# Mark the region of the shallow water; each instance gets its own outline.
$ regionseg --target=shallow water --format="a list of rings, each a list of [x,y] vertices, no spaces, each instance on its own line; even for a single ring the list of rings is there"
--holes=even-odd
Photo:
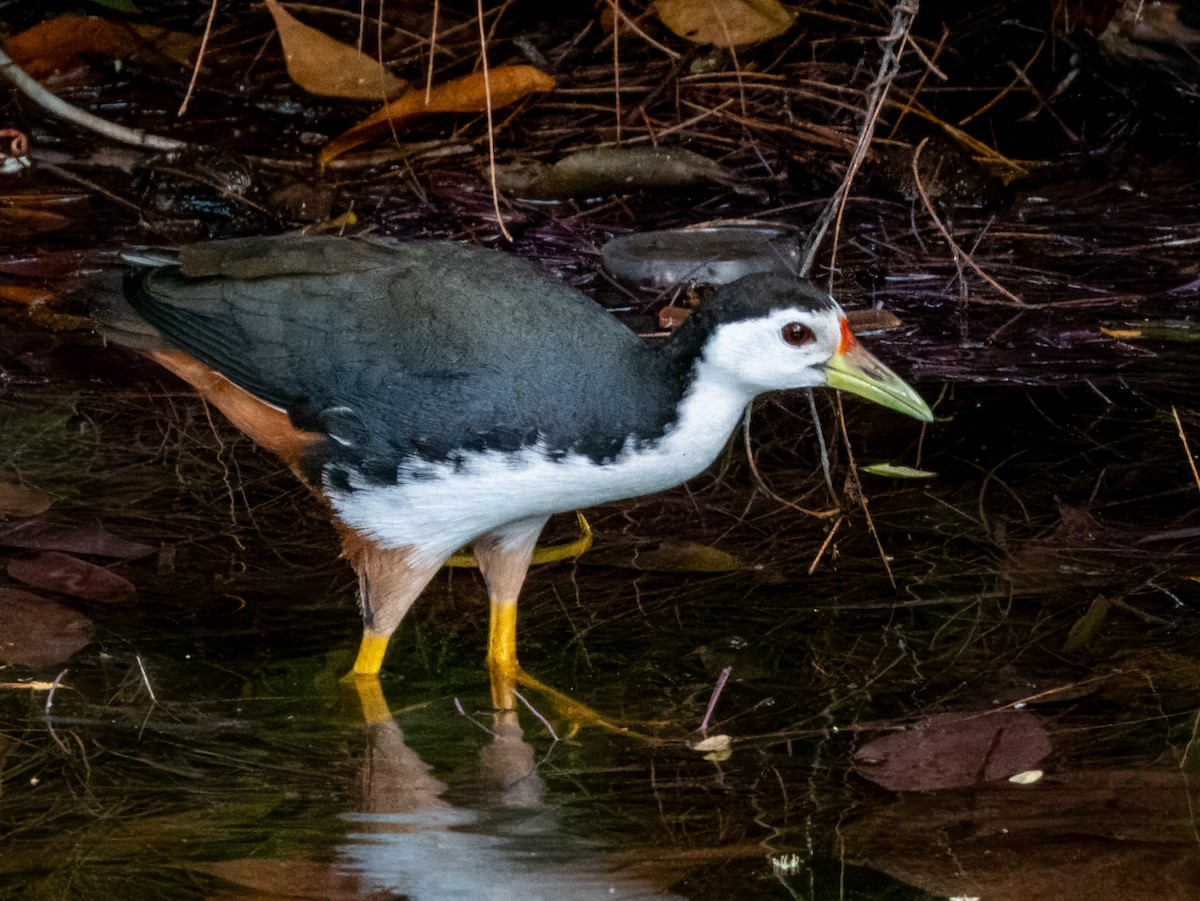
[[[52,369],[6,394],[2,450],[11,470],[56,499],[41,518],[147,543],[153,554],[124,562],[79,553],[133,581],[136,599],[101,605],[40,592],[93,621],[93,640],[68,659],[0,670],[0,884],[6,897],[39,898],[806,898],[1194,899],[1200,879],[1199,617],[1200,545],[1194,483],[1172,411],[1196,388],[1187,375],[1155,388],[1155,373],[1189,371],[1169,345],[1116,377],[1063,388],[956,385],[941,394],[931,428],[846,402],[856,463],[899,462],[936,472],[928,482],[860,475],[879,545],[854,505],[821,551],[836,516],[805,516],[756,492],[740,450],[685,490],[590,512],[598,546],[576,564],[536,569],[522,598],[521,653],[526,669],[610,722],[571,732],[572,717],[534,690],[516,714],[493,714],[484,670],[485,606],[477,573],[454,569],[439,577],[395,638],[379,688],[342,686],[358,637],[352,580],[318,508],[274,464],[153,370],[69,337],[46,353]],[[773,490],[807,508],[829,510],[804,400],[761,403],[754,441],[758,469]],[[728,755],[692,749],[724,668],[731,668],[706,733],[732,739]],[[700,573],[714,548],[740,558],[739,571]],[[869,744],[895,735],[926,736],[917,747]],[[1184,433],[1200,441],[1194,412],[1178,406]],[[836,485],[848,476],[843,449],[833,442]],[[35,551],[0,547],[6,565]],[[1034,769],[1045,775],[1027,785],[1008,778]],[[932,401],[942,386],[919,384]]]

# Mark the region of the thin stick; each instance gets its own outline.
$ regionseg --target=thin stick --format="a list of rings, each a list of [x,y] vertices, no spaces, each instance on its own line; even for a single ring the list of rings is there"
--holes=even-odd
[[[433,0],[432,19],[430,36],[429,59],[427,70],[425,93],[425,101],[426,105],[430,104],[432,84],[434,72],[434,63],[437,46],[439,11],[440,0]]]
[[[619,0],[610,0],[613,13],[613,56],[614,94],[616,129],[615,138],[617,143],[621,143],[622,114],[619,46],[620,20]]]
[[[67,103],[51,93],[14,63],[4,51],[0,49],[0,73],[9,79],[21,92],[48,112],[84,128],[121,142],[150,149],[167,151],[184,149],[189,145],[185,142],[150,134],[110,122]]]
[[[1196,746],[1197,740],[1200,735],[1200,710],[1198,710],[1194,718],[1192,733],[1185,747],[1184,753],[1180,760],[1179,768],[1182,770],[1186,768],[1188,761],[1188,757],[1191,752],[1192,748]]]
[[[779,495],[768,486],[757,467],[751,442],[750,429],[750,417],[752,409],[749,405],[743,418],[743,442],[752,476],[757,487],[770,499],[780,504],[803,514],[819,518],[827,518],[840,512],[838,507],[823,511],[811,510],[803,507]]]
[[[477,9],[479,28],[481,62],[485,91],[485,99],[489,156],[489,179],[491,187],[493,205],[498,225],[505,240],[512,244],[514,239],[507,229],[503,220],[499,204],[499,197],[496,176],[495,142],[492,101],[489,70],[487,58],[487,37],[484,20],[483,0],[477,0]]]
[[[731,673],[732,666],[726,666],[721,672],[714,688],[707,707],[706,712],[699,729],[702,734],[706,734],[708,726],[718,700]]]
[[[205,54],[217,7],[218,0],[212,0],[209,13],[191,76],[182,102],[177,114],[177,118],[181,118],[186,112],[195,86],[197,82],[202,60]]]
[[[520,692],[513,688],[512,692],[542,724],[555,742],[559,741],[559,737],[550,723]]]
[[[820,460],[823,476],[831,497],[836,500],[837,494],[832,482],[831,467],[827,446],[824,437],[820,419],[820,414],[817,405],[814,392],[810,389],[805,389],[808,400],[819,447]]]
[[[897,587],[896,582],[885,551],[869,510],[867,497],[858,476],[858,472],[853,452],[848,435],[840,394],[837,398],[838,415],[848,461],[848,473],[853,478],[860,505],[865,517],[869,531],[876,544],[880,557],[893,589]]]
[[[975,273],[1013,304],[1022,307],[1027,306],[1022,299],[1005,288],[978,265],[971,254],[964,250],[954,239],[934,209],[919,173],[919,161],[921,154],[929,139],[927,136],[917,146],[912,157],[912,170],[917,190],[927,214],[933,221],[940,234],[950,247],[956,257],[966,262]]]
[[[457,712],[485,732],[495,737],[499,737],[496,732],[466,713],[457,695],[454,699],[454,705]]]
[[[1172,405],[1171,409],[1186,456],[1198,488],[1200,488],[1200,472],[1198,472],[1196,463],[1192,454],[1178,413],[1174,405]]]
[[[809,237],[807,251],[798,272],[804,278],[811,273],[818,249],[831,223],[836,222],[830,268],[831,287],[835,266],[837,244],[841,220],[854,178],[865,158],[890,87],[899,71],[900,55],[908,44],[909,31],[919,8],[919,0],[898,0],[893,7],[893,20],[890,32],[882,41],[884,52],[868,103],[864,126],[858,137],[846,174],[837,192],[826,207]]]
[[[56,676],[49,689],[46,700],[44,710],[45,715],[49,715],[52,707],[54,695],[62,680],[70,670],[66,668]]]
[[[833,539],[836,532],[845,519],[845,517],[839,517],[833,524],[807,571],[807,575],[811,576],[815,571],[826,551]]]
[[[144,684],[153,703],[157,704],[157,699],[140,655],[135,655],[135,659],[138,665]]]

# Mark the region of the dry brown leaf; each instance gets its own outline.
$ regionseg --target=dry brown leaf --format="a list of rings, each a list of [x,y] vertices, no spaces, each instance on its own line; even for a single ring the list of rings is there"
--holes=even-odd
[[[55,296],[52,292],[44,289],[20,285],[12,285],[0,284],[0,301],[7,301],[22,306],[31,307],[45,304],[53,300]],[[3,503],[0,501],[0,511],[3,511]],[[4,487],[0,486],[0,494]],[[0,222],[4,218],[0,216]]]
[[[90,643],[93,632],[93,624],[89,618],[62,605],[29,592],[0,586],[0,622],[4,622],[4,629],[0,636],[0,662],[36,667],[48,666],[66,661],[75,653]]]
[[[792,24],[795,15],[775,0],[659,0],[654,10],[661,22],[675,34],[694,43],[730,47],[761,42],[782,35]]]
[[[0,481],[0,516],[11,516],[26,517],[35,516],[47,510],[53,504],[53,499],[49,494],[31,486],[8,481]],[[4,286],[0,286],[1,293]]]
[[[10,38],[4,46],[11,58],[35,79],[44,80],[59,70],[68,70],[86,65],[86,57],[125,58],[136,57],[150,53],[172,60],[182,66],[189,66],[199,43],[193,36],[153,26],[112,21],[92,16],[67,15],[46,20]]]
[[[329,142],[319,154],[322,165],[388,130],[390,122],[395,126],[424,115],[444,113],[473,113],[485,110],[487,102],[482,71],[433,87],[427,104],[424,90],[412,89],[369,117]],[[512,104],[535,92],[551,90],[556,84],[552,77],[531,66],[518,65],[498,67],[490,70],[491,105],[495,108]]]
[[[310,26],[303,24],[284,9],[277,0],[264,0],[274,20],[280,37],[289,75],[298,86],[314,94],[360,100],[378,100],[394,97],[409,87],[406,81],[391,74],[378,61]]]

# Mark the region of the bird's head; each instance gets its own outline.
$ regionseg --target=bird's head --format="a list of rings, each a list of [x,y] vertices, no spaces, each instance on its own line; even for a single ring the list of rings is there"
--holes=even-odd
[[[933,419],[931,409],[909,385],[860,345],[850,330],[845,315],[834,299],[803,278],[775,273],[759,273],[720,287],[713,298],[688,319],[675,336],[678,347],[698,359],[698,365],[752,396],[766,391],[801,388],[829,387],[851,393],[925,422]]]

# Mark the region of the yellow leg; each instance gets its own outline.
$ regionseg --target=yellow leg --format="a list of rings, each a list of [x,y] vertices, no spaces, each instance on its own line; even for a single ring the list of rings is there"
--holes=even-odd
[[[563,544],[534,548],[531,564],[538,565],[568,560],[577,559],[593,545],[593,533],[589,523],[581,512],[577,510],[577,518],[580,530],[579,537]],[[475,556],[469,550],[460,550],[452,555],[443,565],[453,568],[476,568],[478,564]]]
[[[570,542],[557,545],[535,548],[532,555],[531,564],[538,565],[567,560],[577,559],[591,547],[593,542],[593,534],[589,524],[581,511],[576,511],[580,533],[579,537]]]
[[[380,723],[394,723],[394,718],[383,695],[381,685],[378,678],[367,675],[358,675],[353,680],[353,687],[357,695],[362,708],[364,723],[369,726]]]
[[[519,671],[516,648],[517,601],[492,600],[490,608],[490,616],[487,661],[490,673],[493,704],[497,709],[512,709],[516,706],[513,694]]]
[[[350,678],[365,676],[378,676],[387,650],[390,636],[380,634],[369,631],[365,631],[355,663],[349,675]]]

